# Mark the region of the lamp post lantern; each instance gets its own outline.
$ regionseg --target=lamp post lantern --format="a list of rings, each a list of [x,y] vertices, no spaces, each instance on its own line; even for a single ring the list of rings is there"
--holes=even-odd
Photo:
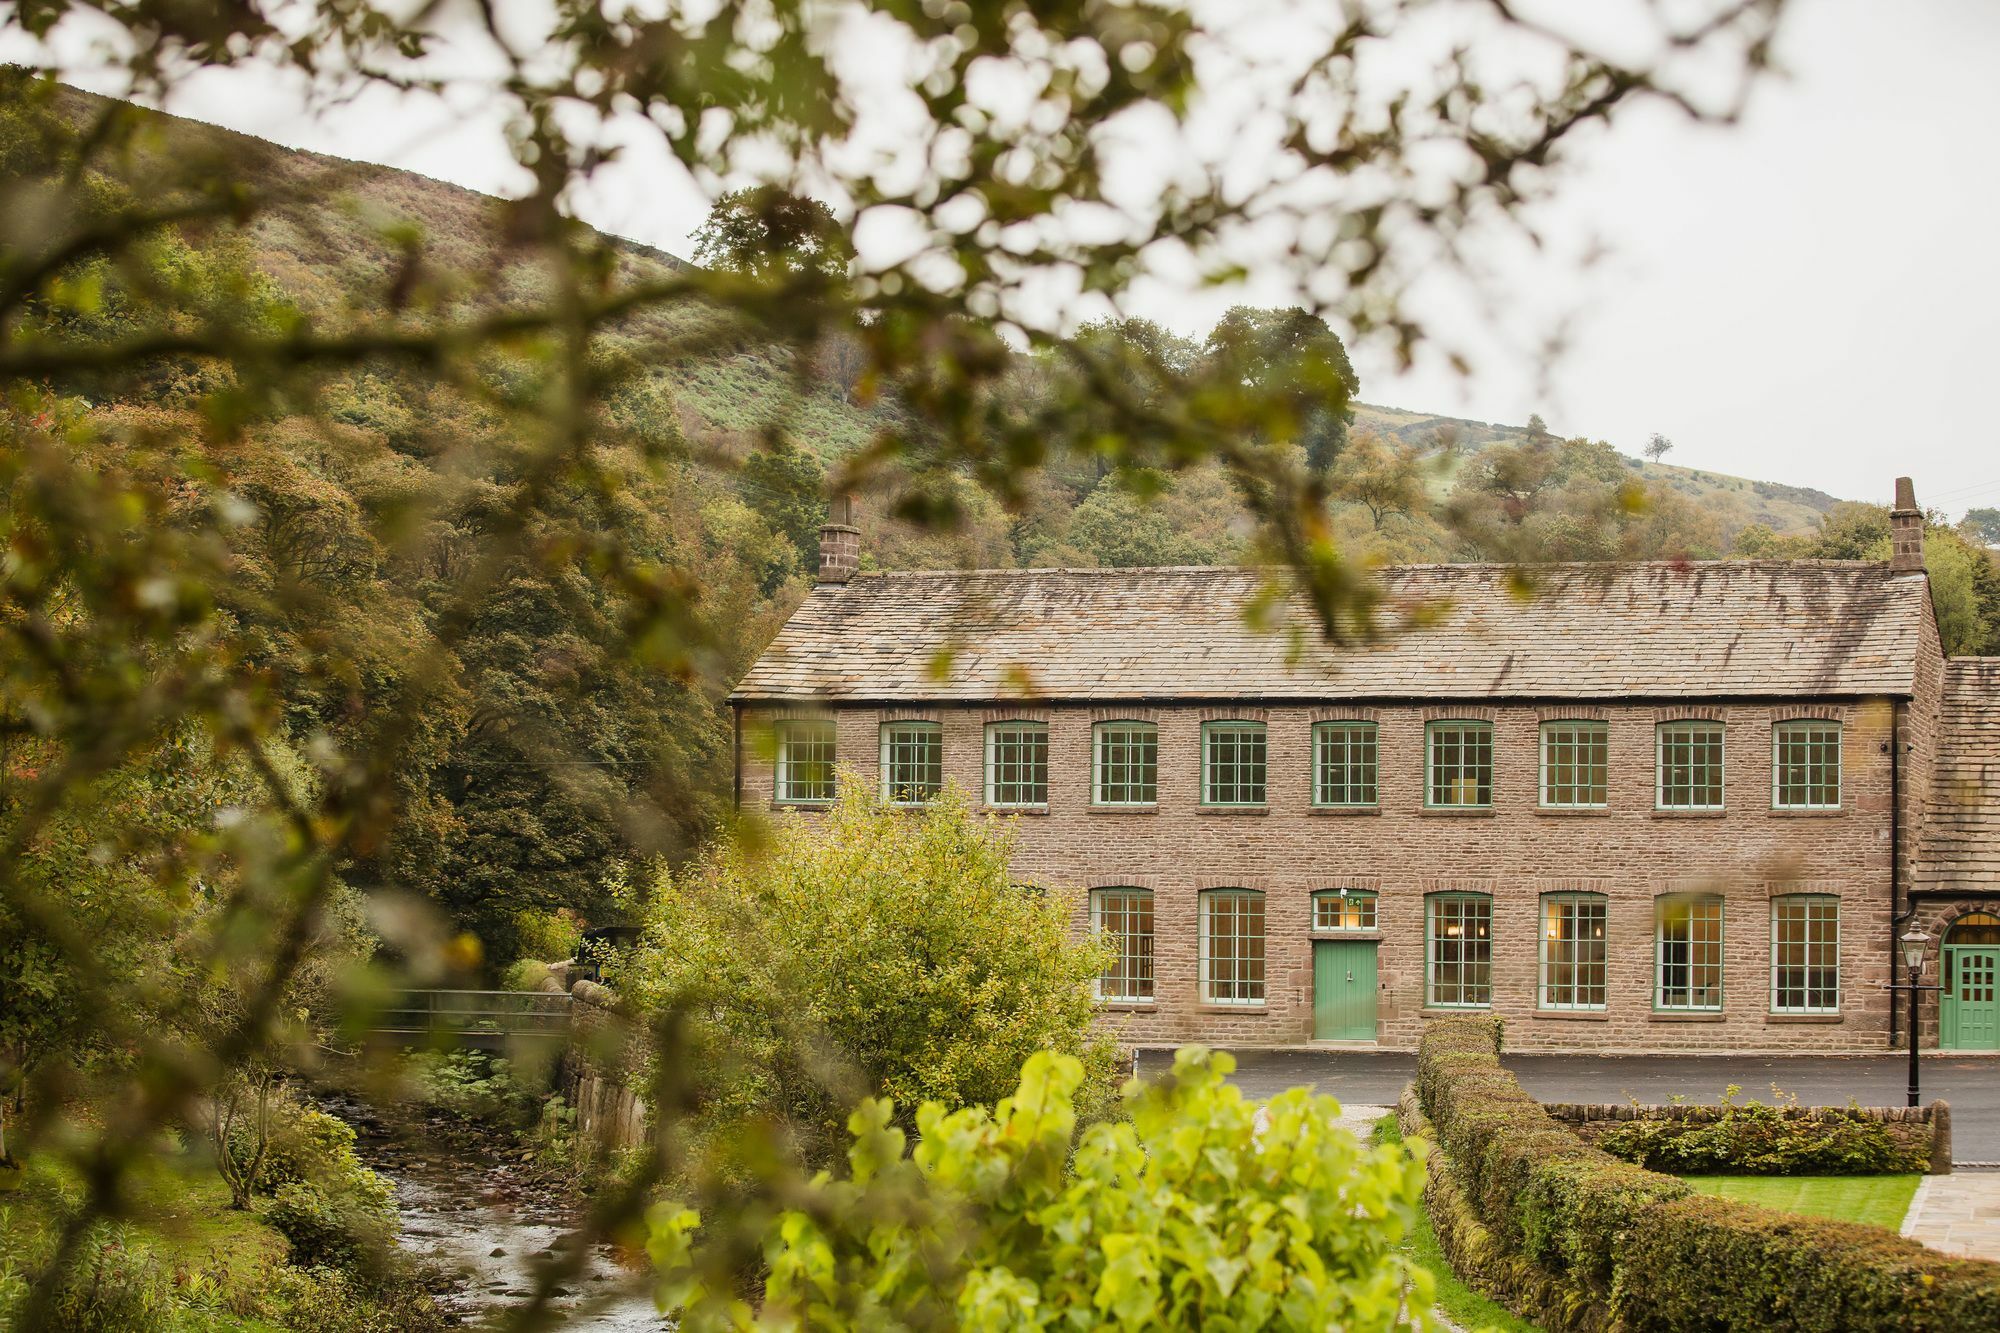
[[[1919,1010],[1920,996],[1923,991],[1938,987],[1920,985],[1921,968],[1930,937],[1926,933],[1914,927],[1901,937],[1899,943],[1907,971],[1907,988],[1909,992],[1909,1060],[1907,1105],[1913,1108],[1920,1106],[1919,1069]]]

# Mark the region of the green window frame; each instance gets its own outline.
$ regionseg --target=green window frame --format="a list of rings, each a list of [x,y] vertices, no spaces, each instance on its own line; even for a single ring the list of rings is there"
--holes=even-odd
[[[1378,751],[1377,724],[1365,721],[1323,721],[1313,726],[1313,805],[1323,807],[1374,807],[1377,803],[1377,769]]]
[[[1665,895],[1656,901],[1655,1009],[1666,1011],[1720,1012],[1724,1006],[1724,900],[1718,895]]]
[[[1721,810],[1725,808],[1726,724],[1712,720],[1687,720],[1659,724],[1657,728],[1656,808],[1667,810]]]
[[[1264,722],[1219,721],[1202,724],[1202,804],[1210,806],[1257,807],[1266,804],[1267,782],[1267,734]]]
[[[1314,931],[1372,931],[1377,929],[1377,894],[1371,891],[1341,888],[1317,891],[1312,895]]]
[[[1426,954],[1425,1005],[1432,1008],[1486,1009],[1491,1007],[1492,905],[1489,894],[1446,893],[1430,895],[1426,903]]]
[[[1049,744],[1047,723],[1038,721],[1018,720],[988,724],[985,735],[986,803],[991,807],[1014,808],[1044,807],[1048,802],[1048,766]]]
[[[922,805],[936,798],[942,790],[942,726],[938,722],[912,721],[882,724],[881,733],[882,800],[892,804],[909,806]]]
[[[1593,893],[1562,893],[1543,895],[1537,1007],[1547,1010],[1604,1010],[1608,1004],[1608,900],[1605,895]]]
[[[1552,720],[1540,724],[1540,786],[1542,807],[1554,809],[1580,809],[1605,808],[1608,804],[1608,723],[1590,720]]]
[[[836,725],[831,719],[790,719],[777,723],[774,794],[780,803],[822,805],[831,803],[836,798]]]
[[[1771,900],[1771,1012],[1775,1014],[1836,1014],[1840,1013],[1839,897],[1826,894],[1781,895]]]
[[[1773,728],[1772,805],[1776,809],[1838,810],[1842,804],[1842,723],[1823,719],[1802,719],[1777,723]]]
[[[1149,807],[1157,804],[1158,755],[1158,726],[1152,722],[1120,720],[1096,723],[1094,727],[1092,804],[1119,807]]]
[[[1094,994],[1098,1000],[1123,1003],[1151,1003],[1154,998],[1154,918],[1152,890],[1134,887],[1094,888],[1090,895],[1093,930],[1113,943],[1116,953],[1108,969],[1096,979]]]
[[[1199,961],[1202,1001],[1207,1004],[1247,1007],[1263,1006],[1265,999],[1265,934],[1264,893],[1251,889],[1227,888],[1204,891],[1200,896],[1200,942]]]
[[[1426,726],[1426,805],[1431,808],[1489,808],[1493,801],[1493,723],[1484,721],[1451,720],[1430,722]]]

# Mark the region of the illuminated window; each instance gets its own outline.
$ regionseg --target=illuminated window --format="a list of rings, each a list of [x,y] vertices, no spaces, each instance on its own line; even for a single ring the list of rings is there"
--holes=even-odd
[[[1117,953],[1108,970],[1099,977],[1095,991],[1101,1000],[1149,1002],[1154,996],[1153,959],[1153,896],[1150,890],[1135,888],[1106,888],[1091,891],[1093,927],[1099,935],[1112,943]]]
[[[1435,1007],[1485,1008],[1491,1003],[1491,899],[1485,895],[1437,894],[1427,901],[1427,975],[1426,1004]]]
[[[1593,894],[1554,894],[1542,898],[1543,927],[1541,942],[1539,1005],[1546,1009],[1603,1009],[1607,1002],[1606,898]]]
[[[1723,899],[1711,895],[1660,898],[1657,909],[1656,980],[1656,1007],[1665,1010],[1721,1010],[1723,1003]]]
[[[1376,895],[1372,892],[1342,889],[1316,892],[1313,896],[1313,929],[1323,931],[1367,931],[1376,929]]]

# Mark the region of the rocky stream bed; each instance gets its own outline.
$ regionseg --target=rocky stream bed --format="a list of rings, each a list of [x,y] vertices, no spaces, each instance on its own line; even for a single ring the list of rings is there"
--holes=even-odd
[[[510,1143],[435,1121],[410,1129],[393,1126],[354,1102],[327,1106],[355,1127],[361,1160],[393,1181],[401,1222],[398,1245],[410,1255],[434,1263],[441,1273],[438,1302],[469,1325],[502,1322],[508,1311],[529,1301],[543,1267],[557,1260],[574,1238],[579,1213],[575,1203],[536,1179]],[[590,1253],[580,1273],[560,1286],[554,1305],[565,1313],[560,1328],[600,1331],[659,1330],[672,1326],[656,1312],[643,1275],[621,1267],[608,1246]]]

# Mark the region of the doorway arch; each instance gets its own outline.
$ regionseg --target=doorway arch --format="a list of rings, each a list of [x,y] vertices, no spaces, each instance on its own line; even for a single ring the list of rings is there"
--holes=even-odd
[[[1939,1049],[1974,1050],[2000,1050],[2000,915],[1976,910],[1960,917],[1946,930],[1940,947],[1941,973]]]

